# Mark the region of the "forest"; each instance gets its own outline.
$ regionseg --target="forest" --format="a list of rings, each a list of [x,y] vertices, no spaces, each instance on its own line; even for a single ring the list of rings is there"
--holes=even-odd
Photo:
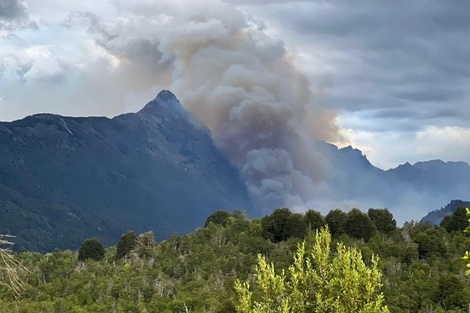
[[[13,291],[5,285],[0,286],[0,312],[164,312],[244,312],[240,309],[244,291],[249,293],[255,300],[263,297],[262,292],[253,288],[257,276],[260,280],[260,265],[291,281],[295,278],[289,267],[299,260],[297,252],[302,247],[316,247],[320,233],[331,235],[330,240],[323,244],[332,248],[332,257],[339,257],[342,251],[350,251],[372,270],[363,269],[377,280],[378,298],[383,304],[383,309],[360,312],[468,312],[470,305],[470,286],[463,257],[468,249],[465,229],[468,225],[465,207],[460,207],[438,226],[422,223],[408,222],[399,228],[388,209],[369,209],[366,213],[354,208],[347,213],[340,210],[332,210],[324,216],[313,209],[303,214],[295,213],[286,208],[281,208],[260,219],[248,219],[244,212],[236,210],[232,212],[218,211],[208,217],[204,226],[183,236],[175,234],[159,242],[152,232],[137,234],[133,231],[125,232],[115,246],[105,247],[95,238],[86,239],[77,251],[57,250],[46,254],[24,251],[15,253],[15,257],[27,269],[19,272],[23,283],[18,300]],[[6,272],[2,271],[1,282],[6,280]],[[318,312],[340,312],[326,309]],[[240,291],[244,285],[251,290]]]

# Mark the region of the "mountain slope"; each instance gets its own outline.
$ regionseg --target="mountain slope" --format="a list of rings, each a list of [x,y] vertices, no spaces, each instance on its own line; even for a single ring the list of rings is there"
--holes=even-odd
[[[470,201],[455,200],[451,200],[445,207],[443,207],[439,210],[435,210],[430,212],[420,220],[421,223],[425,223],[427,222],[433,225],[439,225],[443,219],[447,216],[451,215],[453,213],[460,207],[470,207]]]
[[[439,160],[420,162],[414,164],[406,163],[386,171],[373,166],[362,152],[349,146],[341,149],[331,144],[318,142],[314,145],[326,158],[330,172],[326,182],[333,191],[331,197],[339,203],[346,203],[348,209],[355,205],[366,210],[371,207],[386,207],[391,210],[399,222],[404,222],[413,218],[419,218],[437,207],[441,206],[453,199],[470,199],[470,165],[464,162],[446,162]]]
[[[12,123],[0,123],[0,191],[3,191],[0,209],[2,216],[11,216],[0,221],[0,232],[17,233],[19,245],[29,249],[49,250],[58,247],[62,248],[75,247],[85,238],[95,236],[107,243],[115,242],[124,230],[133,229],[138,232],[153,230],[158,238],[163,238],[174,232],[187,232],[203,224],[205,217],[219,208],[231,209],[236,208],[245,209],[253,216],[252,205],[245,187],[237,171],[217,149],[212,141],[209,130],[183,109],[181,105],[170,91],[162,91],[155,99],[147,104],[140,112],[121,115],[111,119],[100,117],[76,118],[47,114],[34,115]],[[50,228],[55,235],[45,238],[39,235],[44,228]],[[25,215],[32,219],[28,225],[23,224]],[[74,232],[67,233],[68,228]]]

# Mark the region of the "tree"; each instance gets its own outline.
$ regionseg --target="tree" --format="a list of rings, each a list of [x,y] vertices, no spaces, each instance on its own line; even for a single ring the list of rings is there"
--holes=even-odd
[[[466,307],[469,300],[464,291],[464,284],[460,278],[456,276],[452,275],[442,275],[439,279],[439,283],[438,288],[434,296],[434,301],[441,304],[443,308],[450,309],[458,309]]]
[[[426,229],[423,231],[418,233],[414,239],[414,240],[418,245],[418,252],[420,258],[428,258],[434,255],[442,255],[447,252],[447,248],[443,238],[444,238],[445,231],[439,228],[432,227]]]
[[[347,214],[341,210],[339,209],[335,209],[333,210],[332,210],[326,215],[325,220],[333,236],[344,234],[346,221],[347,221]]]
[[[325,219],[320,212],[313,210],[308,210],[304,215],[304,221],[307,227],[310,231],[314,231],[324,226],[325,226],[326,222]]]
[[[137,237],[134,231],[129,231],[122,235],[117,245],[116,253],[115,258],[117,260],[122,258],[129,254],[135,247],[137,243]]]
[[[0,285],[5,286],[12,291],[14,296],[15,300],[19,301],[22,292],[24,288],[24,283],[22,279],[21,280],[21,275],[28,272],[21,262],[16,259],[12,252],[11,248],[14,243],[10,239],[16,237],[10,235],[0,234],[0,274],[2,278]]]
[[[291,237],[301,238],[305,236],[306,228],[303,219],[301,215],[292,213],[288,208],[280,208],[273,211],[273,213],[262,218],[261,222],[262,230],[262,236],[267,239],[269,239],[273,242],[276,243],[287,240]]]
[[[467,276],[470,276],[470,255],[469,251],[466,251],[464,256],[463,257],[463,258],[467,264],[467,268],[466,272],[465,272]],[[470,209],[468,208],[466,208],[466,215],[468,219],[468,222],[470,222]],[[463,231],[467,234],[469,234],[470,232],[470,225],[467,225],[466,229]],[[467,240],[467,243],[470,243],[470,240]]]
[[[139,257],[149,257],[153,255],[153,250],[156,244],[155,237],[153,231],[148,231],[139,235],[137,239],[136,245],[134,251],[136,251]]]
[[[377,230],[385,234],[389,234],[395,230],[396,230],[396,221],[393,217],[392,213],[387,209],[376,209],[370,208],[367,214],[372,222],[373,222]]]
[[[103,259],[105,252],[103,244],[98,240],[95,238],[90,238],[92,239],[88,239],[83,242],[79,249],[78,260],[80,261],[84,261],[88,259],[92,259],[98,261],[102,259]]]
[[[362,239],[367,241],[371,238],[375,231],[374,226],[368,215],[360,211],[359,209],[353,208],[347,215],[347,219],[345,225],[345,230],[346,234],[350,236],[358,239]]]
[[[307,229],[307,227],[304,220],[304,216],[301,214],[297,213],[293,213],[288,219],[286,226],[286,230],[285,231],[287,239],[294,237],[295,238],[299,238],[301,239],[305,237]]]
[[[217,224],[220,225],[225,226],[230,216],[231,216],[229,212],[222,210],[218,210],[209,216],[206,220],[204,228],[205,227],[206,227],[211,223]]]
[[[456,209],[452,214],[445,217],[440,224],[440,226],[446,229],[446,231],[450,232],[455,231],[460,231],[458,232],[464,231],[468,224],[468,219],[466,215],[466,208],[462,206]]]
[[[369,313],[389,313],[381,290],[381,273],[378,268],[378,258],[373,255],[370,268],[363,262],[361,252],[355,248],[347,248],[341,243],[337,244],[336,254],[331,253],[331,235],[326,227],[316,232],[315,241],[313,245],[306,248],[305,242],[299,244],[293,263],[288,270],[288,275],[282,270],[280,274],[276,274],[274,264],[268,262],[264,256],[258,255],[258,263],[256,267],[256,280],[252,289],[249,281],[242,282],[238,279],[235,283],[235,288],[238,295],[237,312],[242,313],[274,313],[315,312],[320,313],[333,312],[344,313],[348,312]]]

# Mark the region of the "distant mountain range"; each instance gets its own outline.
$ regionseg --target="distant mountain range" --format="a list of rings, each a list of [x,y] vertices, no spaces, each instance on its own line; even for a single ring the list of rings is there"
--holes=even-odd
[[[247,211],[249,215],[256,215],[244,184],[237,171],[218,150],[212,141],[210,131],[183,108],[174,95],[168,91],[163,91],[138,113],[124,114],[111,119],[103,117],[74,118],[48,114],[33,115],[17,121],[0,124],[0,233],[10,233],[18,235],[17,246],[32,250],[44,251],[59,248],[75,248],[86,238],[94,236],[108,244],[115,244],[123,232],[130,229],[140,232],[153,230],[159,240],[175,232],[188,232],[203,224],[209,214],[220,208],[230,210],[237,208]]]
[[[85,238],[96,237],[106,244],[115,244],[121,234],[130,229],[140,232],[153,230],[159,240],[175,232],[188,232],[204,224],[205,219],[217,209],[245,209],[249,216],[260,216],[251,200],[241,174],[215,146],[208,128],[186,111],[170,91],[162,91],[139,112],[120,115],[111,119],[103,117],[66,117],[50,114],[37,114],[17,121],[0,123],[0,232],[18,235],[17,246],[31,250],[49,251],[55,248],[76,248]],[[386,171],[373,166],[362,152],[349,146],[341,149],[329,143],[314,142],[315,147],[324,157],[329,174],[324,183],[330,189],[328,209],[333,209],[335,204],[343,202],[349,207],[356,206],[362,209],[385,207],[390,209],[400,223],[412,216],[420,217],[454,199],[470,199],[470,166],[464,162],[446,162],[436,160],[411,164],[407,163]]]
[[[334,197],[339,201],[351,201],[358,204],[360,208],[365,209],[372,207],[388,207],[400,222],[408,220],[410,216],[415,216],[417,220],[431,211],[444,205],[453,199],[470,199],[470,165],[465,162],[446,162],[439,160],[420,162],[414,164],[406,163],[389,170],[382,170],[372,165],[360,150],[349,147],[339,149],[335,146],[324,142],[318,142],[317,146],[329,160],[330,172],[328,183],[334,191]]]

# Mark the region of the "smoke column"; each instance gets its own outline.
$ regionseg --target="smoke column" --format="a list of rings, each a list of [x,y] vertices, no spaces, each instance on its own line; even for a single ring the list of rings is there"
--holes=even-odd
[[[322,156],[315,151],[313,144],[316,140],[333,140],[337,138],[337,128],[334,114],[316,105],[307,80],[295,64],[295,59],[285,48],[283,42],[267,36],[261,23],[243,14],[231,5],[217,1],[205,1],[203,7],[199,1],[176,1],[163,5],[153,2],[115,1],[117,8],[133,13],[133,19],[104,23],[90,13],[71,18],[87,23],[97,42],[108,53],[117,59],[129,78],[133,80],[140,80],[143,86],[154,85],[172,90],[186,107],[207,124],[217,145],[242,172],[250,192],[258,207],[266,212],[280,206],[302,207],[310,200],[329,191],[323,182],[328,170],[323,164]]]

